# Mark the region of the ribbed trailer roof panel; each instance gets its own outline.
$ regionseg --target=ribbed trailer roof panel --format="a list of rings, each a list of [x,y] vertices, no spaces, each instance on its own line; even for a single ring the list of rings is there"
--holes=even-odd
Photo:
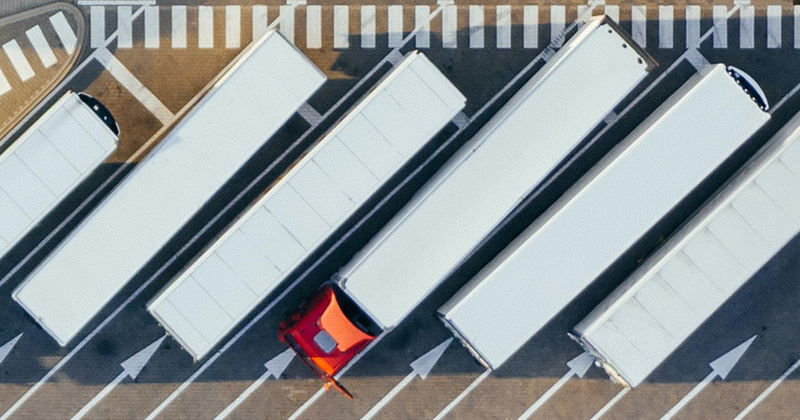
[[[0,259],[7,252],[45,217],[59,202],[65,198],[117,148],[117,137],[76,93],[69,92],[62,97],[9,147],[0,157]]]
[[[394,326],[455,268],[466,255],[536,186],[558,165],[647,74],[652,63],[636,49],[605,18],[599,17],[588,23],[528,82],[510,100],[426,185],[398,215],[341,272],[343,289],[384,329]]]
[[[498,368],[560,311],[751,136],[769,118],[727,73],[725,66],[717,65],[705,69],[682,87],[557,202],[440,310],[445,321],[490,368]],[[654,336],[646,351],[658,352],[663,343]],[[645,322],[642,318],[630,317],[633,322]]]
[[[633,387],[639,385],[711,315],[791,239],[800,232],[800,114],[780,132],[691,220],[593,312],[575,328],[577,339],[594,353],[612,375]]]
[[[275,31],[248,48],[211,89],[159,144],[28,278],[14,292],[14,298],[62,345],[66,345],[142,267],[285,122],[325,82],[325,76],[304,56]]]
[[[149,305],[149,310],[195,359],[202,358],[305,259],[370,197],[390,177],[455,116],[465,106],[465,98],[424,55],[413,52],[394,69],[288,173],[243,215]]]

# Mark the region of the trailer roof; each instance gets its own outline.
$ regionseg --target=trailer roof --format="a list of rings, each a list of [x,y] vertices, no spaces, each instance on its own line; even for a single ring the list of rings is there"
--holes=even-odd
[[[161,142],[14,292],[14,298],[63,346],[71,340],[147,262],[272,135],[325,81],[325,76],[305,57],[274,30],[247,49],[241,57]]]

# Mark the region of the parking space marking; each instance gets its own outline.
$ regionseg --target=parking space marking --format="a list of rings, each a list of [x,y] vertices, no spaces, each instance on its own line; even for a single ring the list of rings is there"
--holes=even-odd
[[[773,49],[776,48],[781,48],[782,44],[781,39],[782,35],[781,26],[781,19],[782,7],[779,5],[767,5],[767,48]]]
[[[321,6],[317,5],[310,5],[306,7],[306,45],[308,49],[320,49],[322,45],[321,16]],[[266,32],[266,25],[264,29]]]
[[[371,49],[376,47],[376,7],[373,5],[362,5],[360,9],[361,48]]]
[[[539,20],[538,6],[534,5],[525,5],[523,8],[523,48],[532,49],[538,48],[538,18]]]
[[[713,26],[714,30],[713,39],[713,47],[717,49],[723,48],[727,48],[728,43],[727,40],[727,6],[723,5],[714,5],[712,9]]]
[[[268,22],[267,17],[268,7],[265,5],[256,5],[252,7],[251,11],[252,19],[252,38],[254,41],[260,39],[267,32],[267,28]]]
[[[619,6],[617,5],[608,5],[604,6],[604,13],[611,18],[614,22],[619,23]]]
[[[442,48],[458,48],[458,7],[451,5],[442,7]]]
[[[507,49],[511,48],[511,5],[498,5],[496,8],[496,29],[497,33],[496,40],[496,47],[499,49]]]
[[[241,42],[241,8],[237,5],[227,5],[225,8],[225,22],[226,36],[225,47],[229,49],[235,49],[240,48]]]
[[[295,28],[294,30],[295,18],[295,7],[291,5],[281,5],[279,8],[279,25],[278,29],[285,38],[294,44],[294,36]]]
[[[430,27],[429,23],[430,19],[430,6],[424,5],[417,5],[415,8],[415,26],[418,30],[415,37],[416,48],[430,48]]]
[[[403,37],[403,7],[399,5],[393,5],[388,7],[388,48],[395,48],[401,44]]]
[[[456,406],[468,395],[482,382],[490,375],[492,371],[490,369],[486,369],[483,373],[470,383],[470,385],[466,388],[454,399],[433,418],[433,420],[441,420],[450,413],[455,406]]]
[[[333,45],[335,49],[345,49],[349,47],[349,8],[345,5],[335,5],[333,9],[334,32],[333,41]]]
[[[643,48],[646,48],[646,39],[647,7],[644,5],[633,5],[631,8],[631,35],[633,40]]]
[[[44,67],[48,68],[55,64],[57,60],[40,26],[36,25],[26,31],[26,35],[33,47]]]
[[[558,5],[554,5],[550,7],[551,20],[550,27],[550,40],[556,39],[563,31],[565,27],[566,17],[566,13],[565,6]],[[559,47],[563,44],[563,38],[554,46]]]
[[[800,49],[800,6],[793,6],[794,36],[794,42],[793,44],[795,49]]]
[[[90,44],[91,48],[98,48],[102,46],[105,39],[105,10],[104,6],[90,6]]]
[[[69,24],[63,12],[59,12],[49,18],[49,19],[55,30],[60,41],[68,54],[72,54],[75,50],[77,45],[77,37],[71,26]]]
[[[740,9],[740,48],[745,49],[750,49],[754,48],[754,6],[750,5],[742,5]]]
[[[156,6],[145,6],[144,13],[145,34],[144,45],[146,49],[155,49],[160,47],[160,42],[159,8]]]
[[[171,45],[173,49],[182,49],[187,47],[187,30],[186,21],[187,19],[186,6],[172,6],[171,11],[171,26],[172,40]]]
[[[213,48],[214,40],[213,15],[213,6],[198,6],[198,48],[204,49]]]
[[[686,20],[686,48],[696,48],[699,46],[700,36],[700,24],[701,10],[700,6],[692,5],[688,5],[685,10]]]
[[[590,420],[598,420],[604,416],[614,405],[630,391],[630,388],[624,388],[596,413]]]
[[[117,48],[132,48],[132,6],[119,6],[117,9],[117,22],[119,34],[117,40]]]
[[[11,86],[7,79],[1,69],[0,71],[0,95],[2,95],[11,90]]]
[[[484,6],[478,5],[469,5],[469,29],[470,49],[479,49],[484,47]]]
[[[759,404],[769,395],[800,366],[800,360],[798,360],[777,379],[732,420],[742,420]]]
[[[673,49],[674,29],[674,6],[659,6],[658,10],[659,28],[659,48],[666,49]]]
[[[26,81],[35,75],[33,70],[16,40],[12,40],[2,45],[2,47],[6,55],[22,81]]]

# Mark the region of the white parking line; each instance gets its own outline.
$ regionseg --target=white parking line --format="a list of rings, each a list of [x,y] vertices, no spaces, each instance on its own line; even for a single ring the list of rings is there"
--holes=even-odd
[[[186,6],[172,6],[171,11],[171,27],[172,39],[171,46],[175,49],[187,47],[187,31],[186,20],[187,22]]]
[[[742,420],[759,404],[768,396],[796,370],[800,365],[800,360],[798,360],[777,379],[743,410],[732,420]]]
[[[685,8],[686,18],[686,48],[698,48],[700,39],[700,26],[701,10],[700,6],[690,5]]]
[[[349,47],[349,8],[345,5],[336,5],[333,9],[333,17],[334,21],[333,34],[333,47],[336,49],[345,49]]]
[[[388,6],[388,48],[394,48],[401,45],[403,37],[403,6],[397,5]]]
[[[240,48],[241,42],[241,7],[237,5],[227,5],[225,8],[225,22],[226,36],[225,47],[231,49],[236,49]]]
[[[646,48],[646,37],[647,7],[644,5],[633,5],[631,8],[631,35],[633,40],[643,48]]]
[[[131,48],[133,36],[132,35],[132,6],[119,6],[117,9],[117,21],[118,29],[117,48]]]
[[[306,7],[306,45],[308,49],[318,49],[322,47],[321,18],[321,6],[317,5],[310,5]],[[266,25],[264,29],[266,32]]]
[[[424,5],[417,5],[415,8],[415,28],[419,29],[415,38],[416,48],[430,48],[430,6]]]
[[[617,5],[608,5],[604,6],[604,14],[608,16],[615,22],[619,23],[619,6]]]
[[[714,30],[713,39],[713,47],[718,49],[721,48],[727,48],[727,37],[728,39],[727,30],[727,6],[723,5],[714,5],[712,9],[713,25]]]
[[[793,6],[794,24],[794,49],[800,49],[800,6]]]
[[[458,10],[455,5],[448,5],[443,7],[442,14],[442,44],[443,48],[457,48],[457,20]]]
[[[295,7],[290,5],[281,5],[279,8],[279,32],[288,40],[294,45],[294,35],[295,13]]]
[[[780,5],[767,5],[767,48],[781,48],[782,44],[781,40],[782,36],[781,20],[782,8]]]
[[[71,54],[75,51],[77,44],[77,37],[67,20],[63,12],[59,12],[49,18],[50,21],[67,53]]]
[[[26,81],[35,75],[35,74],[29,63],[16,40],[11,40],[3,45],[2,47],[14,68],[22,81]]]
[[[550,39],[551,41],[558,38],[558,37],[563,31],[565,27],[566,17],[566,13],[565,6],[559,5],[554,5],[550,7],[551,20],[550,18]],[[563,40],[559,41],[555,46],[557,47],[563,46]]]
[[[659,48],[665,49],[669,49],[673,48],[674,30],[674,6],[659,6],[658,10],[659,18]]]
[[[204,49],[213,48],[214,42],[213,11],[213,6],[198,6],[198,48]]]
[[[90,6],[90,44],[91,48],[98,48],[102,46],[105,39],[105,10],[104,6]]]
[[[470,48],[475,49],[484,48],[484,6],[478,5],[469,5],[469,28]]]
[[[370,49],[376,47],[376,7],[373,5],[362,5],[360,9],[361,35],[361,47]]]
[[[750,49],[754,48],[754,6],[750,5],[742,5],[740,8],[740,49]]]
[[[630,388],[624,388],[604,406],[589,420],[598,420],[604,416],[616,403],[630,391]]]
[[[538,6],[534,5],[525,5],[523,8],[523,48],[538,48],[538,18],[539,20]]]
[[[11,90],[11,86],[7,79],[1,70],[0,71],[0,95],[2,95]]]
[[[37,25],[26,31],[27,37],[33,46],[40,60],[45,68],[48,68],[56,63],[57,60],[40,26]]]
[[[147,49],[152,49],[159,48],[160,44],[160,32],[159,9],[157,6],[145,6],[144,13],[145,36],[144,43],[144,47]]]
[[[496,8],[496,47],[499,49],[506,49],[511,48],[511,5],[498,5]]]

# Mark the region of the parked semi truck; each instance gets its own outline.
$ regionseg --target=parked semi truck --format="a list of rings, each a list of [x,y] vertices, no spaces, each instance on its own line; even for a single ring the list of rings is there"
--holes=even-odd
[[[497,369],[505,362],[709,175],[769,119],[766,101],[754,81],[740,70],[718,64],[704,67],[667,100],[572,187],[541,216],[439,310],[440,317],[468,349],[488,368]]]
[[[111,114],[99,101],[85,93],[67,92],[5,150],[0,156],[0,259],[4,257],[19,241],[42,221],[50,212],[115,151],[118,145],[119,127]]]
[[[13,298],[62,346],[66,345],[114,296],[254,154],[326,80],[324,74],[277,32],[273,31],[247,47],[222,73],[206,93],[169,132],[153,151],[132,170],[128,175],[35,270],[13,293]]]
[[[160,293],[148,306],[148,310],[195,359],[202,358],[240,323],[265,297],[276,289],[320,244],[324,242],[372,196],[464,107],[466,99],[424,54],[412,51],[400,62],[294,166]]]
[[[572,336],[593,355],[613,379],[628,387],[638,386],[719,308],[790,240],[800,233],[800,113],[785,126],[680,229],[637,270],[592,312],[574,328]]]
[[[547,177],[648,73],[655,63],[629,40],[609,18],[597,17],[586,23],[557,54],[524,85],[488,123],[448,161],[374,238],[280,328],[280,338],[332,385],[337,386],[335,375],[383,331],[392,329],[461,263],[525,196]]]

